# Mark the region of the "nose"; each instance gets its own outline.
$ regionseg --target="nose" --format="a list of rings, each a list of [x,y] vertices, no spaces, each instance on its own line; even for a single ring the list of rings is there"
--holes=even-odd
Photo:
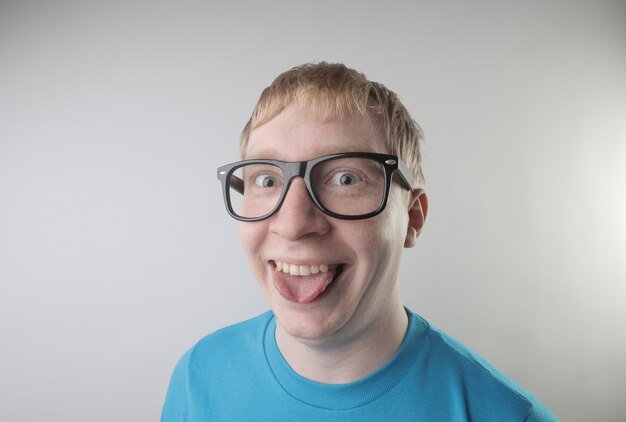
[[[288,190],[285,198],[279,210],[270,219],[270,224],[269,229],[283,238],[290,240],[296,240],[309,236],[322,235],[328,232],[330,226],[327,216],[320,210],[317,207],[310,196],[303,179],[297,176],[292,182]]]

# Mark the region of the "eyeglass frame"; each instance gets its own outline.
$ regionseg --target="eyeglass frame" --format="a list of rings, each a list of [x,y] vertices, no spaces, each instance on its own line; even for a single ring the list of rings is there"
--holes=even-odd
[[[413,176],[407,165],[395,155],[367,152],[347,152],[326,155],[309,160],[292,162],[268,159],[251,159],[235,162],[218,167],[217,176],[221,183],[223,196],[228,214],[235,219],[244,222],[252,222],[264,220],[275,214],[281,207],[295,177],[302,177],[310,197],[315,205],[325,214],[335,218],[347,220],[354,220],[370,218],[379,214],[385,209],[389,194],[393,175],[397,170],[404,188],[413,193]],[[356,215],[350,215],[338,214],[325,207],[317,198],[311,184],[311,171],[318,163],[339,158],[367,158],[375,161],[383,166],[385,178],[385,187],[381,203],[377,209],[368,213]],[[272,165],[280,168],[283,174],[283,185],[277,202],[273,209],[265,214],[258,217],[243,217],[234,212],[230,198],[229,187],[243,195],[243,180],[237,177],[237,181],[233,184],[229,179],[234,178],[233,172],[239,168],[252,164],[263,164]]]

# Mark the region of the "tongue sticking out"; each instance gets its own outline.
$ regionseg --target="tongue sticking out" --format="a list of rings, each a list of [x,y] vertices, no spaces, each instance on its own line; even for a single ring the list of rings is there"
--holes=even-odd
[[[328,272],[324,273],[321,272],[313,275],[303,276],[292,275],[277,271],[273,271],[273,282],[274,286],[281,296],[289,301],[301,303],[307,303],[311,302],[324,292],[326,288],[333,280],[337,272],[337,268],[331,268]]]

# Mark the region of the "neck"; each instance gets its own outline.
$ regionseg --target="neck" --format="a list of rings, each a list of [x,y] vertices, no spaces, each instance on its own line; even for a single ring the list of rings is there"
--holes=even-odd
[[[372,323],[353,335],[313,343],[292,337],[277,324],[276,333],[276,340],[281,353],[293,370],[303,377],[317,382],[329,384],[340,384],[353,382],[363,378],[380,368],[393,357],[400,347],[406,333],[408,322],[406,312],[398,300],[398,304],[385,313],[371,317]]]

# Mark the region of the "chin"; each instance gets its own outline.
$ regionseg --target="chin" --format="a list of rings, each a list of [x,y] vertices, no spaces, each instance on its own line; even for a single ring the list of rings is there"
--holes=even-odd
[[[284,299],[278,298],[270,302],[278,323],[281,329],[292,338],[310,344],[318,344],[328,342],[337,337],[344,327],[347,317],[331,310],[323,306],[294,306],[289,303],[280,303]]]
[[[283,317],[277,316],[279,324],[283,331],[291,337],[305,343],[314,344],[318,344],[326,341],[333,337],[337,331],[337,327],[329,321],[321,321],[317,322],[310,319],[307,321],[303,321],[299,319],[293,319],[288,316],[290,315],[283,315]]]

